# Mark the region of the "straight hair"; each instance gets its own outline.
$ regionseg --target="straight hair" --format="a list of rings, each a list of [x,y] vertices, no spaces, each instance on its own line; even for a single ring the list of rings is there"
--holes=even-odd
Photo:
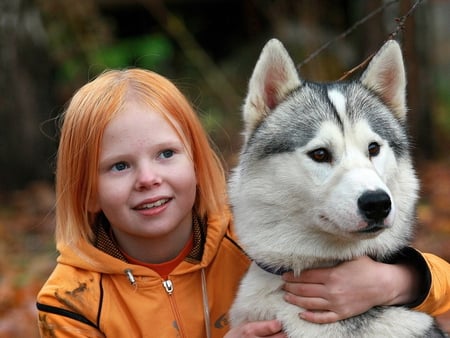
[[[98,213],[90,211],[90,207],[97,198],[99,154],[104,131],[108,123],[121,111],[128,100],[136,100],[153,111],[159,112],[177,132],[193,162],[197,181],[197,192],[193,211],[203,219],[214,216],[223,216],[228,212],[225,173],[220,159],[211,146],[211,142],[191,104],[175,85],[168,79],[151,71],[140,69],[127,69],[106,71],[79,89],[72,98],[62,117],[61,136],[57,155],[56,178],[56,241],[58,245],[72,245],[81,240],[94,242],[94,228]]]

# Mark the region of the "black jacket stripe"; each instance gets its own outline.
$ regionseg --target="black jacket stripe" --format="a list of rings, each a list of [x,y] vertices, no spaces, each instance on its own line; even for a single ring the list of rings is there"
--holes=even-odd
[[[37,309],[40,311],[50,313],[67,317],[78,321],[88,325],[97,329],[99,329],[97,325],[89,320],[85,317],[77,313],[60,308],[43,304],[41,303],[36,303]]]

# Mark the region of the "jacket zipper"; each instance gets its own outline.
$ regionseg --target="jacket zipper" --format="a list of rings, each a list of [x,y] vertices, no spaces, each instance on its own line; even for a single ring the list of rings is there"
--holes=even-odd
[[[169,295],[172,295],[173,291],[173,284],[171,280],[169,279],[165,280],[164,279],[163,283],[162,283],[166,291]]]
[[[168,296],[171,307],[174,314],[178,329],[181,337],[185,337],[184,332],[182,325],[181,319],[175,299],[173,296],[174,288],[173,282],[169,279],[165,280],[163,280],[162,284]]]
[[[162,284],[168,296],[171,307],[174,314],[178,330],[181,336],[181,337],[185,337],[183,328],[181,326],[181,317],[178,310],[178,307],[174,298],[172,295],[174,291],[174,287],[173,282],[169,279],[162,281]],[[210,338],[211,334],[209,326],[210,324],[209,310],[207,293],[206,286],[206,281],[205,272],[202,268],[202,287],[204,307],[205,325],[206,332],[207,338]],[[133,274],[131,269],[125,269],[124,272],[132,286],[137,287],[136,279]]]
[[[124,272],[127,277],[127,278],[132,286],[136,287],[136,280],[133,274],[131,269],[125,269]]]

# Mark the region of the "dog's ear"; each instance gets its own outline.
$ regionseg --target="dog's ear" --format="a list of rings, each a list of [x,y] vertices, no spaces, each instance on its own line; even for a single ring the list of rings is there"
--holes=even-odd
[[[243,107],[243,117],[245,124],[245,132],[248,136],[270,112],[273,109],[293,90],[301,84],[296,68],[290,56],[280,41],[276,39],[272,39],[267,42],[262,51],[249,82],[248,94]]]
[[[405,121],[407,109],[406,104],[406,77],[402,54],[399,44],[394,40],[388,40],[373,58],[365,71],[361,77],[362,84],[377,93],[386,105],[392,109],[395,115],[400,121]]]

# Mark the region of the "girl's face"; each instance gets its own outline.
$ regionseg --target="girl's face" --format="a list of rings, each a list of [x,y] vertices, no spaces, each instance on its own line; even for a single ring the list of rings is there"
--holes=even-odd
[[[124,109],[108,124],[104,132],[100,151],[98,197],[95,209],[103,211],[111,226],[118,242],[127,253],[139,259],[154,260],[139,253],[139,249],[150,251],[160,245],[175,248],[175,252],[168,255],[176,254],[184,245],[191,234],[192,218],[192,210],[196,195],[196,178],[193,164],[181,140],[175,131],[161,115],[142,105],[132,102],[125,105]],[[155,259],[154,263],[172,258],[162,256]]]

